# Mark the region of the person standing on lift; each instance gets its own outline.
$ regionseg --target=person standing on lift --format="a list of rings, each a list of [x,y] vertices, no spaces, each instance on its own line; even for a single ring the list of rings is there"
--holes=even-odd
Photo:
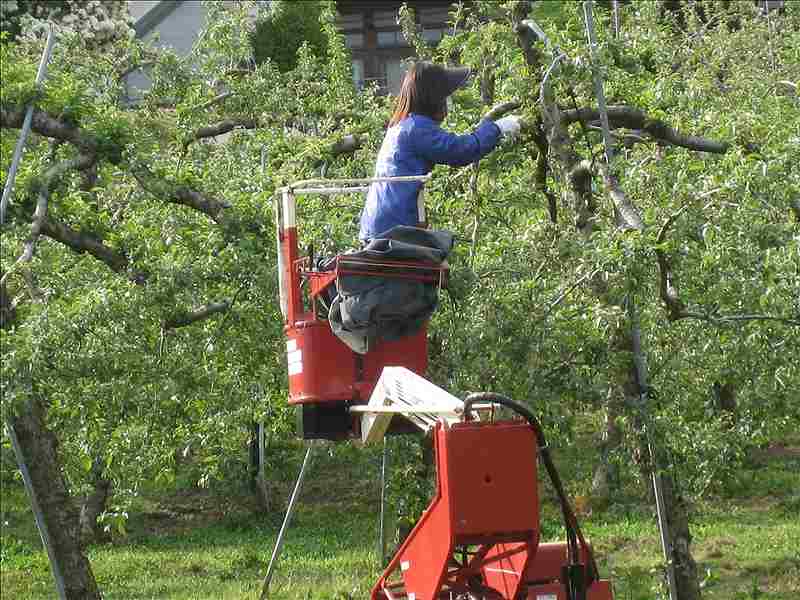
[[[429,174],[435,164],[462,166],[475,162],[492,151],[502,138],[513,138],[520,132],[520,118],[512,115],[493,121],[485,117],[471,134],[457,135],[443,130],[440,125],[447,115],[447,99],[456,90],[465,85],[470,75],[469,68],[448,68],[429,62],[415,62],[405,75],[392,117],[378,156],[375,171],[375,178],[422,175]],[[397,225],[418,226],[417,198],[422,186],[422,182],[373,182],[370,187],[360,221],[359,239],[364,242],[377,237]]]

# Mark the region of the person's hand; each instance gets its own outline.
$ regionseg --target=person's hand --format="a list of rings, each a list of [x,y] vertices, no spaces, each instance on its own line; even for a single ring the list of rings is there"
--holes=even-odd
[[[496,120],[495,123],[497,125],[501,132],[503,139],[508,140],[512,140],[519,135],[521,128],[521,118],[515,115],[509,115]]]

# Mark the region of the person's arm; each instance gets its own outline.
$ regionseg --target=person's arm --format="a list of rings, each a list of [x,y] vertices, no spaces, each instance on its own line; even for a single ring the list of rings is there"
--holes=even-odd
[[[495,148],[499,141],[501,134],[499,127],[491,120],[483,119],[472,134],[458,135],[450,133],[438,127],[416,127],[412,136],[412,145],[415,152],[432,163],[456,166],[463,166],[476,161],[490,152]]]

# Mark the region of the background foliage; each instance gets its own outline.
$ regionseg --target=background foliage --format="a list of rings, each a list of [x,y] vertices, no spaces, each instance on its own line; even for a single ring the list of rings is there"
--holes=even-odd
[[[52,189],[48,218],[102,243],[124,262],[116,272],[86,253],[76,253],[53,237],[41,236],[33,261],[8,278],[8,296],[17,299],[14,325],[1,331],[3,414],[31,395],[47,399],[48,425],[58,432],[65,472],[75,493],[89,491],[95,459],[116,490],[104,518],[117,524],[147,486],[231,484],[245,480],[253,421],[266,420],[270,430],[272,471],[280,480],[291,444],[292,416],[286,405],[285,349],[277,297],[271,198],[277,186],[320,173],[332,178],[370,176],[392,100],[352,87],[349,56],[334,26],[331,2],[303,3],[304,19],[297,19],[298,3],[283,2],[253,30],[246,12],[213,7],[207,32],[186,59],[148,47],[124,35],[112,36],[101,54],[86,34],[62,32],[43,91],[32,86],[42,42],[33,36],[3,37],[1,101],[4,111],[36,98],[36,107],[94,139],[98,158],[95,177],[75,172],[62,177]],[[558,201],[558,219],[553,223],[537,171],[537,150],[529,137],[500,149],[474,168],[436,168],[426,197],[433,226],[455,231],[459,242],[452,260],[454,287],[431,324],[431,379],[455,394],[491,389],[528,402],[540,415],[555,445],[575,443],[582,418],[600,429],[609,406],[624,404],[617,377],[630,361],[630,351],[615,345],[615,331],[627,325],[624,297],[636,298],[650,367],[651,425],[686,491],[699,498],[731,483],[751,450],[796,429],[800,421],[797,321],[800,317],[800,98],[800,6],[789,2],[784,16],[760,17],[748,1],[727,6],[740,25],[710,24],[691,16],[683,29],[658,15],[656,3],[634,3],[624,9],[621,36],[614,39],[609,14],[598,11],[602,70],[610,103],[632,105],[680,130],[731,143],[725,155],[705,154],[619,134],[617,168],[621,184],[643,214],[644,232],[621,234],[613,225],[613,209],[595,183],[599,223],[589,237],[578,231],[566,175],[553,168],[545,182]],[[520,100],[525,118],[538,118],[539,83],[525,65],[512,28],[513,2],[460,6],[451,32],[433,52],[436,59],[471,65],[479,77],[457,96],[445,128],[467,132],[486,110],[481,83],[493,77],[493,101]],[[34,135],[17,178],[15,198],[0,240],[3,273],[11,270],[31,232],[31,219],[45,168],[75,155],[74,146]],[[580,3],[564,3],[557,14],[544,2],[533,13],[551,39],[570,59],[552,80],[557,96],[576,106],[594,106]],[[301,217],[303,244],[314,243],[318,254],[348,247],[355,236],[360,199],[303,200]],[[401,518],[414,519],[425,491],[415,470],[422,450],[404,439],[393,486]],[[658,251],[669,255],[680,295],[696,317],[672,321],[659,296]],[[626,481],[641,478],[631,426],[640,408],[626,405],[618,414],[625,440],[611,451]],[[148,60],[152,86],[137,105],[126,102],[124,73]],[[214,218],[174,198],[181,185],[225,206]],[[574,123],[570,131],[579,150],[600,161],[600,132]],[[203,304],[226,301],[228,310],[184,327],[171,326]],[[2,127],[0,179],[5,179],[17,130]],[[335,143],[354,134],[361,145],[352,154],[336,154]],[[232,121],[223,137],[204,136],[203,127]],[[721,389],[735,390],[735,409],[721,406]],[[15,477],[10,461],[3,462],[5,480]],[[609,283],[598,293],[596,277]]]

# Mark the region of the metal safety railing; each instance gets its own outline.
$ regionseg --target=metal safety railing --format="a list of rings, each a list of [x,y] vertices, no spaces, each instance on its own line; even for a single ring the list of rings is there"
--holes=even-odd
[[[396,183],[418,182],[422,184],[417,197],[418,221],[423,224],[426,220],[424,185],[431,177],[431,173],[426,175],[362,178],[350,178],[334,180],[328,179],[311,179],[298,181],[278,189],[274,201],[274,208],[276,219],[276,237],[279,292],[281,311],[285,319],[289,317],[289,309],[293,302],[297,302],[296,298],[290,299],[291,276],[288,268],[294,265],[298,259],[296,244],[296,217],[297,203],[296,196],[301,194],[336,195],[360,193],[368,191],[371,184],[387,182]],[[284,240],[288,237],[290,241],[289,248],[284,248]]]

